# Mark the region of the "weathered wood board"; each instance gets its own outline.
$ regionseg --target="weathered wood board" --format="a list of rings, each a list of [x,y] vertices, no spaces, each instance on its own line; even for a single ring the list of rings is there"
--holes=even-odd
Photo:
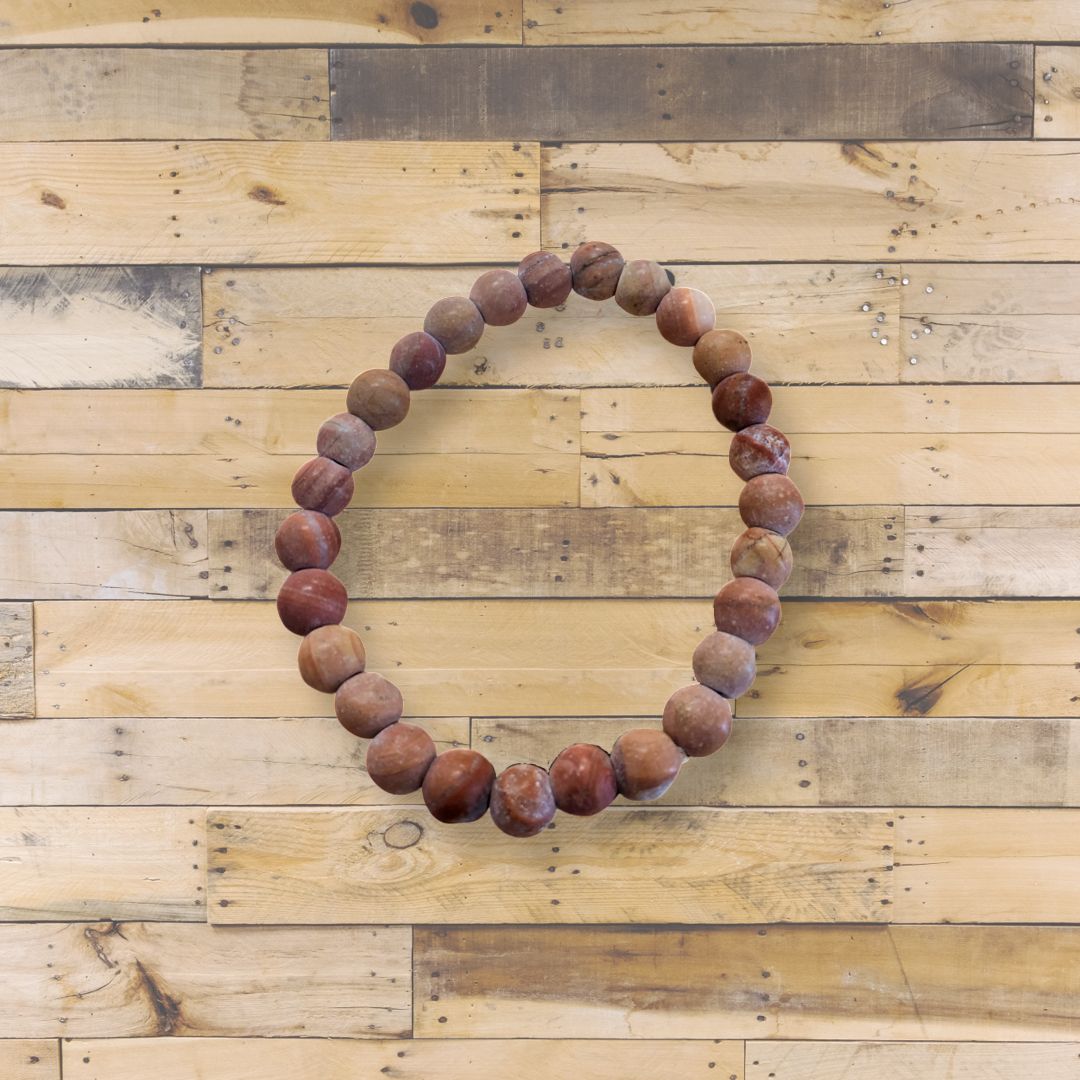
[[[1080,137],[1080,49],[1074,46],[1037,45],[1035,49],[1035,87],[1034,134],[1036,138],[1073,139]]]
[[[60,1080],[60,1044],[58,1039],[0,1039],[0,1069],[7,1080]]]
[[[0,719],[26,718],[35,716],[35,687],[33,606],[28,603],[0,603],[0,689]]]

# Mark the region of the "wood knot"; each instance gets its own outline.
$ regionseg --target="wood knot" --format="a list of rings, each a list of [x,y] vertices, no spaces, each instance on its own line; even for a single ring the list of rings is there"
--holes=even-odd
[[[56,193],[49,191],[42,191],[40,201],[44,204],[61,210],[66,209],[66,201]]]
[[[438,26],[439,18],[437,11],[428,4],[418,0],[411,5],[410,12],[413,21],[423,29],[432,30]]]
[[[277,206],[286,205],[285,201],[279,198],[273,190],[264,185],[255,185],[247,194],[248,198],[268,204]]]
[[[383,838],[388,847],[399,849],[408,848],[417,844],[423,835],[423,828],[413,821],[399,821],[390,826],[384,834]]]

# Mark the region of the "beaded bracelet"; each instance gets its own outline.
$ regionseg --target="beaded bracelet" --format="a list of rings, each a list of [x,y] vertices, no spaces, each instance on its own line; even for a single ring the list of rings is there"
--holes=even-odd
[[[705,292],[680,286],[656,261],[625,261],[612,246],[594,241],[577,247],[568,265],[551,252],[532,252],[514,272],[499,268],[480,275],[469,295],[442,298],[428,311],[423,328],[394,344],[388,368],[362,371],[347,390],[347,411],[329,418],[318,431],[317,456],[297,470],[291,492],[301,509],[284,520],[275,537],[276,554],[290,574],[276,597],[279,616],[287,629],[303,637],[297,660],[303,680],[318,691],[334,694],[338,721],[356,737],[371,739],[366,758],[369,778],[384,791],[401,795],[421,790],[430,814],[444,823],[475,821],[489,810],[496,826],[512,836],[535,836],[551,822],[557,809],[579,816],[596,815],[621,794],[633,801],[656,800],[669,788],[686,758],[710,755],[726,742],[733,722],[729,701],[746,692],[755,678],[755,647],[769,638],[781,620],[777,591],[791,573],[791,550],[786,538],[802,517],[803,499],[787,475],[791,448],[783,433],[766,423],[773,405],[766,382],[748,372],[752,355],[746,339],[734,331],[715,328],[715,309]],[[715,418],[733,433],[728,462],[745,484],[739,499],[740,516],[748,528],[736,539],[729,559],[734,577],[714,599],[715,631],[703,639],[692,654],[695,683],[678,689],[665,704],[661,729],[637,728],[620,735],[609,754],[597,745],[579,743],[562,750],[548,770],[532,764],[513,764],[496,777],[492,764],[476,750],[455,747],[438,755],[432,737],[418,725],[400,722],[404,701],[398,688],[379,674],[365,671],[365,649],[357,633],[340,625],[347,608],[347,589],[328,569],[340,550],[341,534],[333,518],[349,504],[354,491],[353,474],[373,457],[377,432],[401,423],[409,410],[410,392],[433,387],[443,372],[447,354],[466,353],[477,345],[485,326],[510,325],[530,306],[543,309],[562,305],[571,291],[598,302],[612,297],[630,315],[655,315],[660,335],[673,344],[693,348],[693,366],[712,388]]]

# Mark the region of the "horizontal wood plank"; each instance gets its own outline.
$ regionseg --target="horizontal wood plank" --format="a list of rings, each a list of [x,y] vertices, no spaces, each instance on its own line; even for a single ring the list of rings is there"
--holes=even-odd
[[[526,841],[504,835],[487,816],[462,829],[409,809],[249,809],[208,810],[207,833],[211,854],[208,913],[215,924],[341,923],[370,921],[375,913],[393,922],[544,923],[661,923],[864,922],[887,921],[893,893],[886,851],[894,836],[888,810],[778,811],[632,808],[612,809],[590,820],[561,815],[538,836]],[[626,867],[648,851],[630,880]]]
[[[1075,46],[1049,45],[1035,46],[1035,84],[1034,136],[1043,139],[1074,139],[1080,136],[1080,49]]]
[[[0,1044],[0,1073],[9,1080],[60,1080],[60,1044],[58,1039],[1,1039]]]
[[[32,605],[27,603],[0,603],[0,713],[0,719],[29,718],[35,716],[34,622]]]

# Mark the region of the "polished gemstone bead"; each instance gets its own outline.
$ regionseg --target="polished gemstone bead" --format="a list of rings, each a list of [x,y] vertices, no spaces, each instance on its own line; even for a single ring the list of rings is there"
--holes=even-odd
[[[707,686],[695,683],[681,688],[671,696],[665,706],[663,716],[663,731],[690,757],[708,756],[723,746],[730,734],[732,723],[732,714],[727,700]]]
[[[776,591],[769,585],[754,577],[737,577],[719,590],[714,599],[714,619],[717,630],[732,634],[756,646],[765,642],[775,631],[781,620],[781,606]]]
[[[538,251],[526,256],[519,265],[517,273],[526,291],[528,302],[531,306],[543,309],[556,307],[565,302],[572,290],[573,276],[570,267],[553,253]]]
[[[664,731],[650,728],[640,728],[624,732],[616,741],[610,754],[618,785],[619,794],[633,801],[651,801],[663,795],[677,776],[685,755]]]
[[[505,326],[514,323],[523,315],[528,303],[527,293],[517,274],[505,269],[495,269],[482,274],[475,282],[470,293],[470,298],[479,310],[485,324],[493,326]]]
[[[400,375],[388,369],[370,369],[359,374],[353,381],[347,393],[346,403],[348,411],[362,420],[375,431],[388,429],[400,423],[408,413],[410,402],[409,387]]]
[[[476,751],[463,748],[453,748],[438,756],[429,769],[423,783],[423,797],[428,809],[436,819],[445,823],[471,822],[482,817],[488,808],[490,793],[495,780],[495,771],[489,761]]]
[[[570,266],[573,276],[573,290],[585,298],[597,301],[607,300],[614,296],[624,263],[622,255],[613,246],[600,242],[589,242],[579,246],[571,256]]]
[[[786,474],[790,461],[790,443],[782,432],[768,424],[762,423],[743,428],[733,436],[729,449],[729,463],[733,471],[744,481],[764,473],[775,473]]]
[[[745,337],[731,329],[712,329],[703,335],[694,346],[692,357],[695,368],[712,389],[724,379],[733,374],[748,371],[751,364],[751,349]]]
[[[301,642],[298,654],[298,664],[302,678],[310,686],[323,693],[335,693],[346,680],[364,671],[366,655],[362,641],[356,632],[341,625],[329,624],[310,631]]]
[[[441,343],[429,334],[422,331],[415,331],[396,341],[391,352],[389,368],[406,383],[410,391],[427,389],[436,384],[445,370],[446,352]]]
[[[290,575],[281,586],[277,598],[277,608],[280,620],[287,629],[296,634],[304,636],[321,626],[340,623],[346,613],[348,600],[345,587],[335,576],[326,570],[312,568],[298,570]]]
[[[625,264],[619,277],[615,295],[616,302],[620,308],[634,316],[646,316],[654,314],[661,301],[671,291],[672,285],[665,270],[659,263],[649,260],[631,260]]]
[[[804,503],[798,488],[787,476],[773,473],[766,473],[753,478],[745,484],[739,498],[739,508],[742,519],[747,526],[758,526],[786,536],[796,527],[803,513]]]
[[[438,340],[448,354],[458,354],[467,352],[474,348],[483,334],[484,320],[477,306],[472,300],[462,296],[450,296],[437,301],[428,311],[424,324],[424,331]]]
[[[498,776],[491,790],[489,807],[492,819],[498,828],[509,835],[517,837],[530,837],[542,832],[554,817],[556,809],[551,782],[547,771],[533,764],[515,764],[507,768]]]
[[[291,491],[294,501],[301,507],[334,517],[349,505],[354,492],[354,483],[352,474],[348,468],[328,458],[321,456],[310,460],[300,467],[293,478]]]
[[[700,290],[684,287],[672,288],[664,297],[656,310],[656,323],[661,336],[673,344],[686,347],[694,346],[702,336],[713,329],[715,322],[715,309],[709,296]]]
[[[737,577],[746,577],[758,579],[778,590],[788,579],[792,569],[792,553],[788,541],[780,534],[758,527],[751,527],[744,531],[734,542],[730,557],[730,563],[733,574]]]
[[[366,422],[348,412],[334,415],[324,422],[317,435],[317,449],[320,456],[331,459],[354,472],[366,465],[376,450],[376,436]]]
[[[613,801],[618,792],[616,778],[609,754],[596,745],[578,743],[564,749],[550,766],[550,777],[556,806],[559,810],[577,816],[591,816],[601,811]]]
[[[768,385],[758,377],[748,373],[734,373],[718,383],[713,392],[712,405],[714,416],[724,426],[735,432],[750,426],[765,424],[772,409],[772,394]]]
[[[374,738],[380,731],[399,720],[403,710],[403,699],[399,688],[378,673],[365,671],[349,678],[340,685],[335,696],[335,711],[339,721],[345,729],[360,738]]]
[[[341,534],[336,522],[330,517],[317,511],[300,510],[285,518],[275,534],[275,549],[279,560],[287,570],[292,571],[310,568],[326,569],[333,563],[340,551],[341,543]]]
[[[430,735],[423,728],[407,723],[395,723],[385,728],[374,737],[368,747],[366,758],[366,767],[369,777],[379,788],[392,794],[402,795],[414,792],[421,788],[436,757],[436,746]]]
[[[745,692],[754,681],[756,670],[755,654],[752,646],[744,640],[728,633],[717,631],[704,638],[695,649],[692,660],[694,673],[697,681],[729,699],[736,698]]]

